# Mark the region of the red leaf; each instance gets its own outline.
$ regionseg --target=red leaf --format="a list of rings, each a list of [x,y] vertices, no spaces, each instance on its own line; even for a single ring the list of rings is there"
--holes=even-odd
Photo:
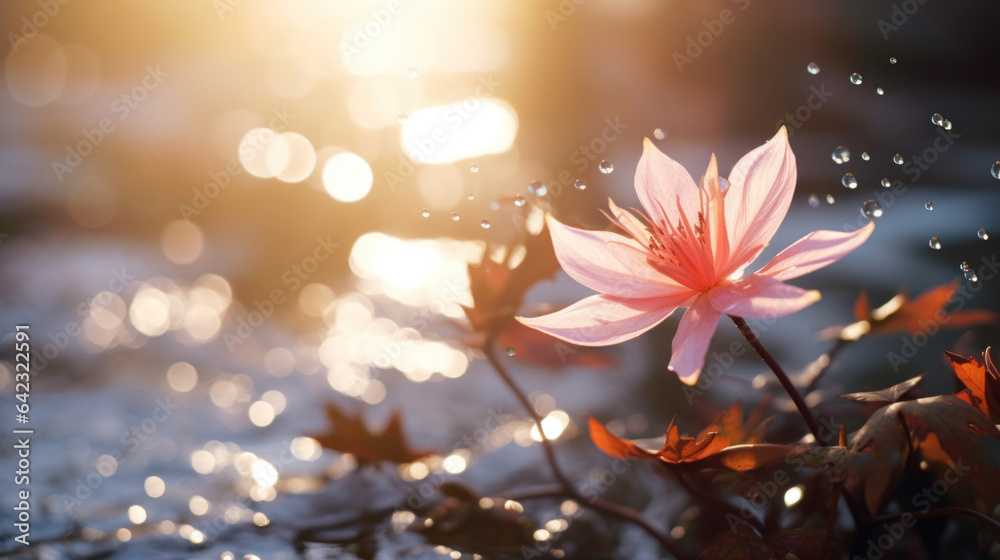
[[[365,424],[360,416],[350,416],[341,411],[333,402],[326,405],[326,414],[332,426],[325,433],[312,435],[324,448],[354,455],[359,464],[373,464],[385,461],[396,463],[409,463],[428,455],[431,452],[414,451],[409,448],[406,442],[398,412],[392,414],[388,423],[381,433],[375,434]]]

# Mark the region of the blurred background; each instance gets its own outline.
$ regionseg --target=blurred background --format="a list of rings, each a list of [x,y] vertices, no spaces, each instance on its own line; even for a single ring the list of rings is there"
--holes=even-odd
[[[737,159],[787,125],[800,170],[796,199],[766,258],[813,229],[853,229],[866,224],[865,200],[876,200],[878,226],[868,245],[801,283],[823,290],[824,300],[761,334],[788,369],[802,368],[828,348],[814,333],[852,320],[851,305],[863,287],[877,306],[902,289],[913,295],[960,277],[962,289],[952,305],[997,310],[994,230],[1000,236],[1000,114],[997,4],[932,0],[773,3],[734,1],[573,0],[525,2],[441,0],[183,0],[167,3],[42,1],[4,2],[0,139],[0,252],[4,331],[30,323],[33,344],[34,538],[47,544],[1,551],[55,558],[95,555],[224,557],[224,553],[296,557],[290,534],[307,517],[356,516],[363,504],[400,502],[399,490],[384,482],[336,484],[357,466],[351,454],[319,449],[329,401],[379,427],[400,410],[407,439],[435,455],[398,468],[404,482],[455,475],[487,492],[510,488],[513,480],[548,481],[526,416],[468,346],[462,305],[472,304],[466,268],[549,212],[568,223],[603,229],[607,197],[624,206],[638,205],[631,182],[645,136],[698,177],[714,152],[724,175]],[[748,388],[763,367],[747,356],[692,407],[666,366],[676,317],[644,337],[608,352],[619,361],[613,369],[570,367],[555,372],[509,361],[554,431],[580,458],[568,468],[585,479],[594,463],[609,461],[590,447],[582,420],[586,412],[619,422],[620,434],[655,437],[673,415],[692,431]],[[996,327],[942,333],[895,372],[885,357],[903,346],[899,336],[863,341],[844,354],[831,376],[830,391],[876,389],[929,369],[929,387],[951,389],[939,348],[977,353],[997,339]],[[525,312],[574,301],[588,292],[561,274],[531,290]],[[398,536],[382,551],[393,557],[451,554]],[[13,340],[6,335],[0,372],[0,396],[14,402]],[[484,447],[458,444],[491,415],[496,410],[504,423]],[[739,333],[723,324],[712,349],[725,349]],[[366,558],[352,535],[336,550]],[[982,278],[963,279],[963,260]]]

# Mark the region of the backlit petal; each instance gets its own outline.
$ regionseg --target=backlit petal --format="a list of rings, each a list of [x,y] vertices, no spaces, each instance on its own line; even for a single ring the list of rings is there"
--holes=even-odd
[[[526,325],[565,341],[584,346],[604,346],[616,344],[633,338],[647,331],[662,321],[674,311],[678,305],[684,301],[681,297],[646,299],[631,299],[595,294],[554,313],[534,318],[517,317],[517,320]]]
[[[708,294],[712,307],[718,311],[733,316],[754,318],[759,317],[776,318],[798,311],[820,300],[820,293],[815,290],[808,290],[787,284],[768,276],[752,275],[729,286],[715,288]]]
[[[697,298],[686,311],[679,324],[672,343],[672,355],[667,369],[676,373],[684,383],[691,385],[695,384],[702,370],[709,344],[718,324],[721,314],[710,304],[709,299],[705,294]]]
[[[678,219],[678,200],[685,213],[696,216],[699,202],[697,185],[684,167],[660,151],[647,137],[643,146],[643,153],[638,164],[635,177],[635,189],[642,206],[651,218],[656,221],[665,220],[671,223],[676,223]]]
[[[616,245],[632,247],[642,255],[642,248],[632,239],[612,232],[583,230],[564,225],[550,216],[547,220],[556,256],[563,269],[576,281],[598,292],[616,296],[638,298],[658,297],[677,293],[681,288],[676,283],[632,255],[620,255]]]
[[[826,266],[840,259],[864,243],[874,230],[874,222],[870,222],[867,226],[851,232],[844,232],[821,230],[812,232],[779,253],[756,274],[770,276],[779,280],[786,280],[800,276]]]
[[[771,239],[783,220],[791,202],[797,175],[795,158],[788,141],[787,131],[782,127],[770,141],[755,149],[739,160],[729,176],[730,184],[725,197],[727,225],[735,268],[753,260]]]

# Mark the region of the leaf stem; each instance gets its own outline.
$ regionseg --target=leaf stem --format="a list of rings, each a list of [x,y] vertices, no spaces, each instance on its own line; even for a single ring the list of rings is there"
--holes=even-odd
[[[781,367],[752,331],[748,324],[742,317],[729,316],[744,337],[773,372],[792,400],[808,426],[817,443],[824,446],[827,442],[820,435],[820,427],[808,407],[795,387]]]

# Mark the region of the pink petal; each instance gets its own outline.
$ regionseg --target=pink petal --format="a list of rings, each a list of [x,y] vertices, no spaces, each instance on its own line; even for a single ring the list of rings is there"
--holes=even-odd
[[[762,268],[756,274],[769,276],[780,280],[786,280],[800,276],[831,264],[842,258],[865,242],[874,230],[874,221],[853,232],[844,232],[821,230],[812,232],[783,250]]]
[[[628,211],[619,207],[609,198],[609,205],[612,215],[612,221],[624,230],[638,242],[642,243],[648,241],[651,235],[647,229],[645,224]]]
[[[732,316],[747,317],[766,317],[771,318],[780,317],[800,310],[819,300],[821,294],[815,290],[806,290],[780,281],[768,276],[763,276],[754,274],[728,286],[715,288],[708,294],[712,307],[718,311]]]
[[[667,369],[676,373],[684,383],[691,385],[696,383],[703,367],[709,344],[717,326],[721,313],[711,306],[708,297],[702,295],[697,298],[686,312],[680,322],[672,343],[672,355]]]
[[[783,126],[770,141],[752,151],[739,160],[729,176],[730,185],[725,196],[726,218],[733,258],[732,264],[737,266],[751,262],[768,243],[782,222],[792,199],[797,175],[795,158],[789,144],[786,130]]]
[[[515,317],[519,322],[567,342],[587,346],[604,346],[616,344],[633,338],[656,326],[690,296],[648,299],[633,299],[602,295],[593,295],[551,314],[533,318]]]
[[[637,298],[646,298],[672,295],[684,289],[648,265],[641,256],[645,253],[633,239],[612,232],[584,230],[567,226],[549,216],[547,220],[556,256],[563,269],[576,281],[596,291],[615,296]],[[622,251],[618,246],[633,247],[633,252]]]
[[[676,225],[679,216],[678,202],[687,216],[696,216],[699,208],[698,186],[685,168],[661,152],[649,139],[645,137],[643,153],[638,164],[635,177],[635,189],[642,206],[654,221],[665,220]]]

